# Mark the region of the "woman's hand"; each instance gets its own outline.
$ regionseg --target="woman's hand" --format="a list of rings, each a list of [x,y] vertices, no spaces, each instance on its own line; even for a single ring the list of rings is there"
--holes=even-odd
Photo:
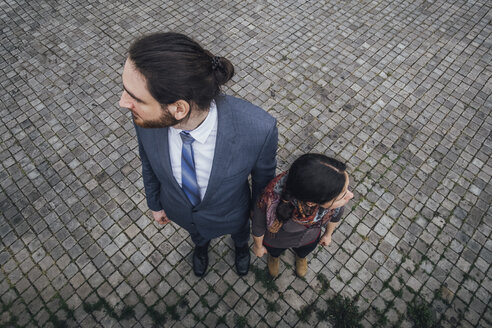
[[[320,240],[319,244],[323,246],[328,246],[331,242],[332,238],[331,237],[331,233],[330,235],[324,234]]]
[[[319,244],[323,246],[328,246],[331,242],[332,238],[332,234],[337,226],[338,224],[338,222],[328,222],[326,229],[324,233],[324,234],[320,240]]]
[[[257,257],[261,257],[266,254],[268,253],[266,248],[262,245],[258,246],[255,244],[253,246],[253,251]]]

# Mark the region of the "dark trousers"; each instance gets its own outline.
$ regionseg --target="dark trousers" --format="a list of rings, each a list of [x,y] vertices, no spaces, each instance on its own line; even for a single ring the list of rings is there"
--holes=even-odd
[[[250,233],[250,220],[248,219],[244,221],[244,225],[235,233],[231,234],[231,236],[234,242],[235,247],[243,247],[248,246],[248,244]],[[208,244],[211,240],[204,237],[198,232],[192,232],[188,231],[194,244],[198,247],[202,247]]]
[[[313,242],[302,246],[297,248],[292,248],[298,257],[303,258],[304,258],[315,249],[319,242],[321,238],[321,235]],[[265,247],[270,255],[270,256],[274,257],[278,257],[288,248],[277,248],[269,246],[264,244]]]

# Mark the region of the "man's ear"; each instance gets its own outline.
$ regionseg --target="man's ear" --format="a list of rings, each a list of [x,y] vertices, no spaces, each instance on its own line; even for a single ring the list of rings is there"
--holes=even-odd
[[[311,207],[316,205],[316,203],[310,202],[306,202],[307,205]]]
[[[181,120],[187,117],[190,111],[190,105],[187,101],[183,100],[179,100],[174,103],[169,105],[168,104],[168,109],[171,114],[173,115],[176,120]]]

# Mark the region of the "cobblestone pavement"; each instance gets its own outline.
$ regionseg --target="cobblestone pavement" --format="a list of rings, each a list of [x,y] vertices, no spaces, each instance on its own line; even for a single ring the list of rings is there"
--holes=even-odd
[[[244,327],[329,327],[323,312],[336,294],[356,300],[364,327],[387,326],[413,327],[415,313],[423,320],[429,312],[442,327],[492,327],[491,294],[492,229],[491,92],[492,3],[486,0],[466,1],[355,0],[351,1],[155,1],[8,0],[0,2],[0,239],[0,326],[83,327]],[[240,279],[234,272],[232,243],[229,237],[212,241],[210,271],[204,279],[195,278],[191,269],[191,239],[175,225],[159,226],[148,217],[134,130],[128,112],[117,107],[122,88],[120,76],[129,42],[142,33],[168,30],[187,33],[215,53],[228,57],[235,65],[237,73],[225,92],[248,100],[266,109],[279,120],[279,170],[285,169],[299,154],[311,151],[335,156],[349,163],[355,197],[329,247],[317,250],[311,257],[306,279],[295,278],[292,252],[282,256],[281,275],[273,282],[265,278],[265,259],[254,259],[251,273]]]

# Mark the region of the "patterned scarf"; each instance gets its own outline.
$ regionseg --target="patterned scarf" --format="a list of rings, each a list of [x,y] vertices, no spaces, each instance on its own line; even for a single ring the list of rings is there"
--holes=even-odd
[[[266,187],[262,195],[258,201],[258,207],[263,210],[265,210],[266,215],[267,229],[270,233],[275,234],[280,230],[284,222],[277,219],[276,211],[278,206],[281,201],[286,202],[280,198],[285,187],[288,175],[288,171],[287,171],[280,174],[271,181]],[[309,206],[304,202],[295,199],[291,201],[294,208],[291,219],[295,222],[303,225],[307,228],[318,226],[318,227],[326,225],[326,223],[330,221],[336,209],[325,209],[319,206],[320,205]]]

